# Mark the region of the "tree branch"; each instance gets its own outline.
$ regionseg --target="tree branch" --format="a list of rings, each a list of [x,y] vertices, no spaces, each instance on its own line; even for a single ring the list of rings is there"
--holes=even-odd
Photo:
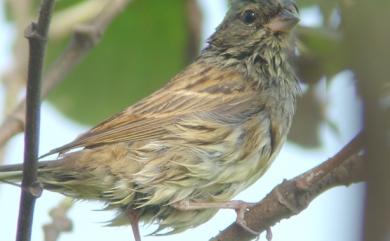
[[[307,208],[311,201],[325,191],[333,187],[344,185],[348,185],[364,180],[363,168],[366,157],[362,154],[362,138],[360,133],[357,137],[332,158],[314,168],[291,180],[285,181],[274,188],[266,197],[247,212],[245,216],[245,220],[249,228],[260,233],[266,230],[282,220],[298,214],[302,211]],[[254,239],[254,236],[235,223],[233,223],[209,241],[248,241]]]
[[[112,22],[126,7],[129,4],[130,0],[111,0],[97,17],[88,24],[82,25],[76,28],[72,39],[69,46],[54,64],[50,68],[43,77],[42,86],[42,93],[41,98],[45,98],[73,69],[99,42],[103,33]],[[0,147],[4,146],[10,138],[24,130],[25,122],[23,114],[26,108],[25,100],[22,100],[0,126]]]
[[[31,233],[35,201],[40,194],[42,189],[38,187],[36,183],[37,175],[37,163],[39,148],[40,109],[41,77],[47,40],[48,31],[50,22],[51,14],[54,7],[55,0],[44,0],[41,6],[38,21],[37,23],[33,22],[27,29],[25,34],[29,42],[29,48],[30,50],[29,57],[26,100],[27,100],[26,121],[27,122],[25,135],[24,158],[22,187],[16,241],[29,241],[31,238]]]

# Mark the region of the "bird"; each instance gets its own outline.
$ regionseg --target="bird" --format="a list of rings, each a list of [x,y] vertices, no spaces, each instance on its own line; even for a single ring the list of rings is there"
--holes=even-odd
[[[195,60],[157,91],[94,127],[71,142],[51,151],[44,156],[59,154],[54,160],[38,162],[37,179],[44,189],[61,193],[76,199],[103,201],[107,210],[116,210],[118,214],[109,225],[131,225],[135,241],[141,240],[138,226],[139,222],[157,224],[155,235],[178,233],[197,226],[211,219],[221,207],[237,210],[237,223],[248,230],[242,217],[249,204],[232,199],[262,176],[278,154],[287,137],[300,93],[300,82],[290,62],[290,57],[294,48],[292,31],[300,20],[297,5],[292,0],[231,0],[229,9],[222,22],[208,40],[206,46]],[[19,182],[22,177],[22,164],[0,166],[0,182]]]

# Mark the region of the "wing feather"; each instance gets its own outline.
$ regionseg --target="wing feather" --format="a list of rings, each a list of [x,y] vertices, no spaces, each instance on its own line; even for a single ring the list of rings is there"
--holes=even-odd
[[[185,71],[178,75],[163,88],[132,106],[96,126],[70,143],[55,149],[43,156],[45,156],[57,153],[64,153],[72,149],[82,147],[86,148],[93,147],[110,143],[143,141],[162,138],[169,133],[169,126],[174,124],[179,119],[187,119],[192,115],[196,113],[211,113],[218,109],[220,110],[231,108],[249,100],[253,94],[248,94],[248,91],[241,91],[248,83],[243,83],[242,76],[236,72],[228,72],[194,63],[189,66]]]

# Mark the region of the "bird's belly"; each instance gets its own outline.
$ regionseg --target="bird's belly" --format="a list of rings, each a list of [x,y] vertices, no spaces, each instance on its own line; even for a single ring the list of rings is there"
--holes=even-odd
[[[177,202],[185,200],[192,202],[217,202],[228,201],[255,181],[261,176],[269,165],[269,149],[268,145],[258,145],[249,153],[242,155],[245,151],[242,146],[233,152],[231,157],[235,159],[221,159],[217,161],[209,158],[202,163],[199,159],[197,165],[186,165],[193,171],[183,175],[183,179],[164,181],[155,186],[148,199],[141,208],[145,212],[145,216],[154,216],[162,229],[166,227],[173,228],[174,232],[178,232],[187,228],[194,227],[207,221],[219,210],[215,209],[209,209],[182,211],[165,204]],[[197,166],[197,171],[193,170]],[[203,172],[199,171],[203,168]],[[157,210],[155,212],[150,210]],[[149,222],[149,220],[144,221]]]
[[[213,201],[225,201],[230,200],[240,192],[242,191],[252,184],[261,177],[268,167],[270,163],[269,153],[264,154],[264,146],[257,146],[247,157],[243,159],[238,159],[226,165],[221,165],[217,173],[215,173],[215,177],[210,183],[210,189],[215,189],[213,193]]]

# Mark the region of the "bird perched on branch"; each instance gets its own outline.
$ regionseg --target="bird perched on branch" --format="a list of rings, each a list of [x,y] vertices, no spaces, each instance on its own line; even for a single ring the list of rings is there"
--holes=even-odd
[[[61,193],[79,199],[104,201],[109,209],[118,209],[118,216],[112,221],[112,225],[131,224],[136,240],[140,240],[137,222],[156,223],[159,227],[155,234],[180,232],[197,226],[207,221],[221,208],[235,209],[238,214],[237,222],[248,230],[243,219],[243,214],[249,205],[231,199],[262,176],[278,153],[286,139],[294,113],[296,98],[299,94],[299,83],[288,61],[288,51],[291,47],[290,33],[298,21],[296,4],[288,0],[231,0],[231,7],[223,21],[208,41],[208,45],[197,59],[162,88],[149,96],[96,126],[70,143],[51,151],[47,155],[59,153],[58,160],[39,162],[38,179],[44,189]],[[16,182],[22,178],[21,164],[0,167],[0,180]]]

